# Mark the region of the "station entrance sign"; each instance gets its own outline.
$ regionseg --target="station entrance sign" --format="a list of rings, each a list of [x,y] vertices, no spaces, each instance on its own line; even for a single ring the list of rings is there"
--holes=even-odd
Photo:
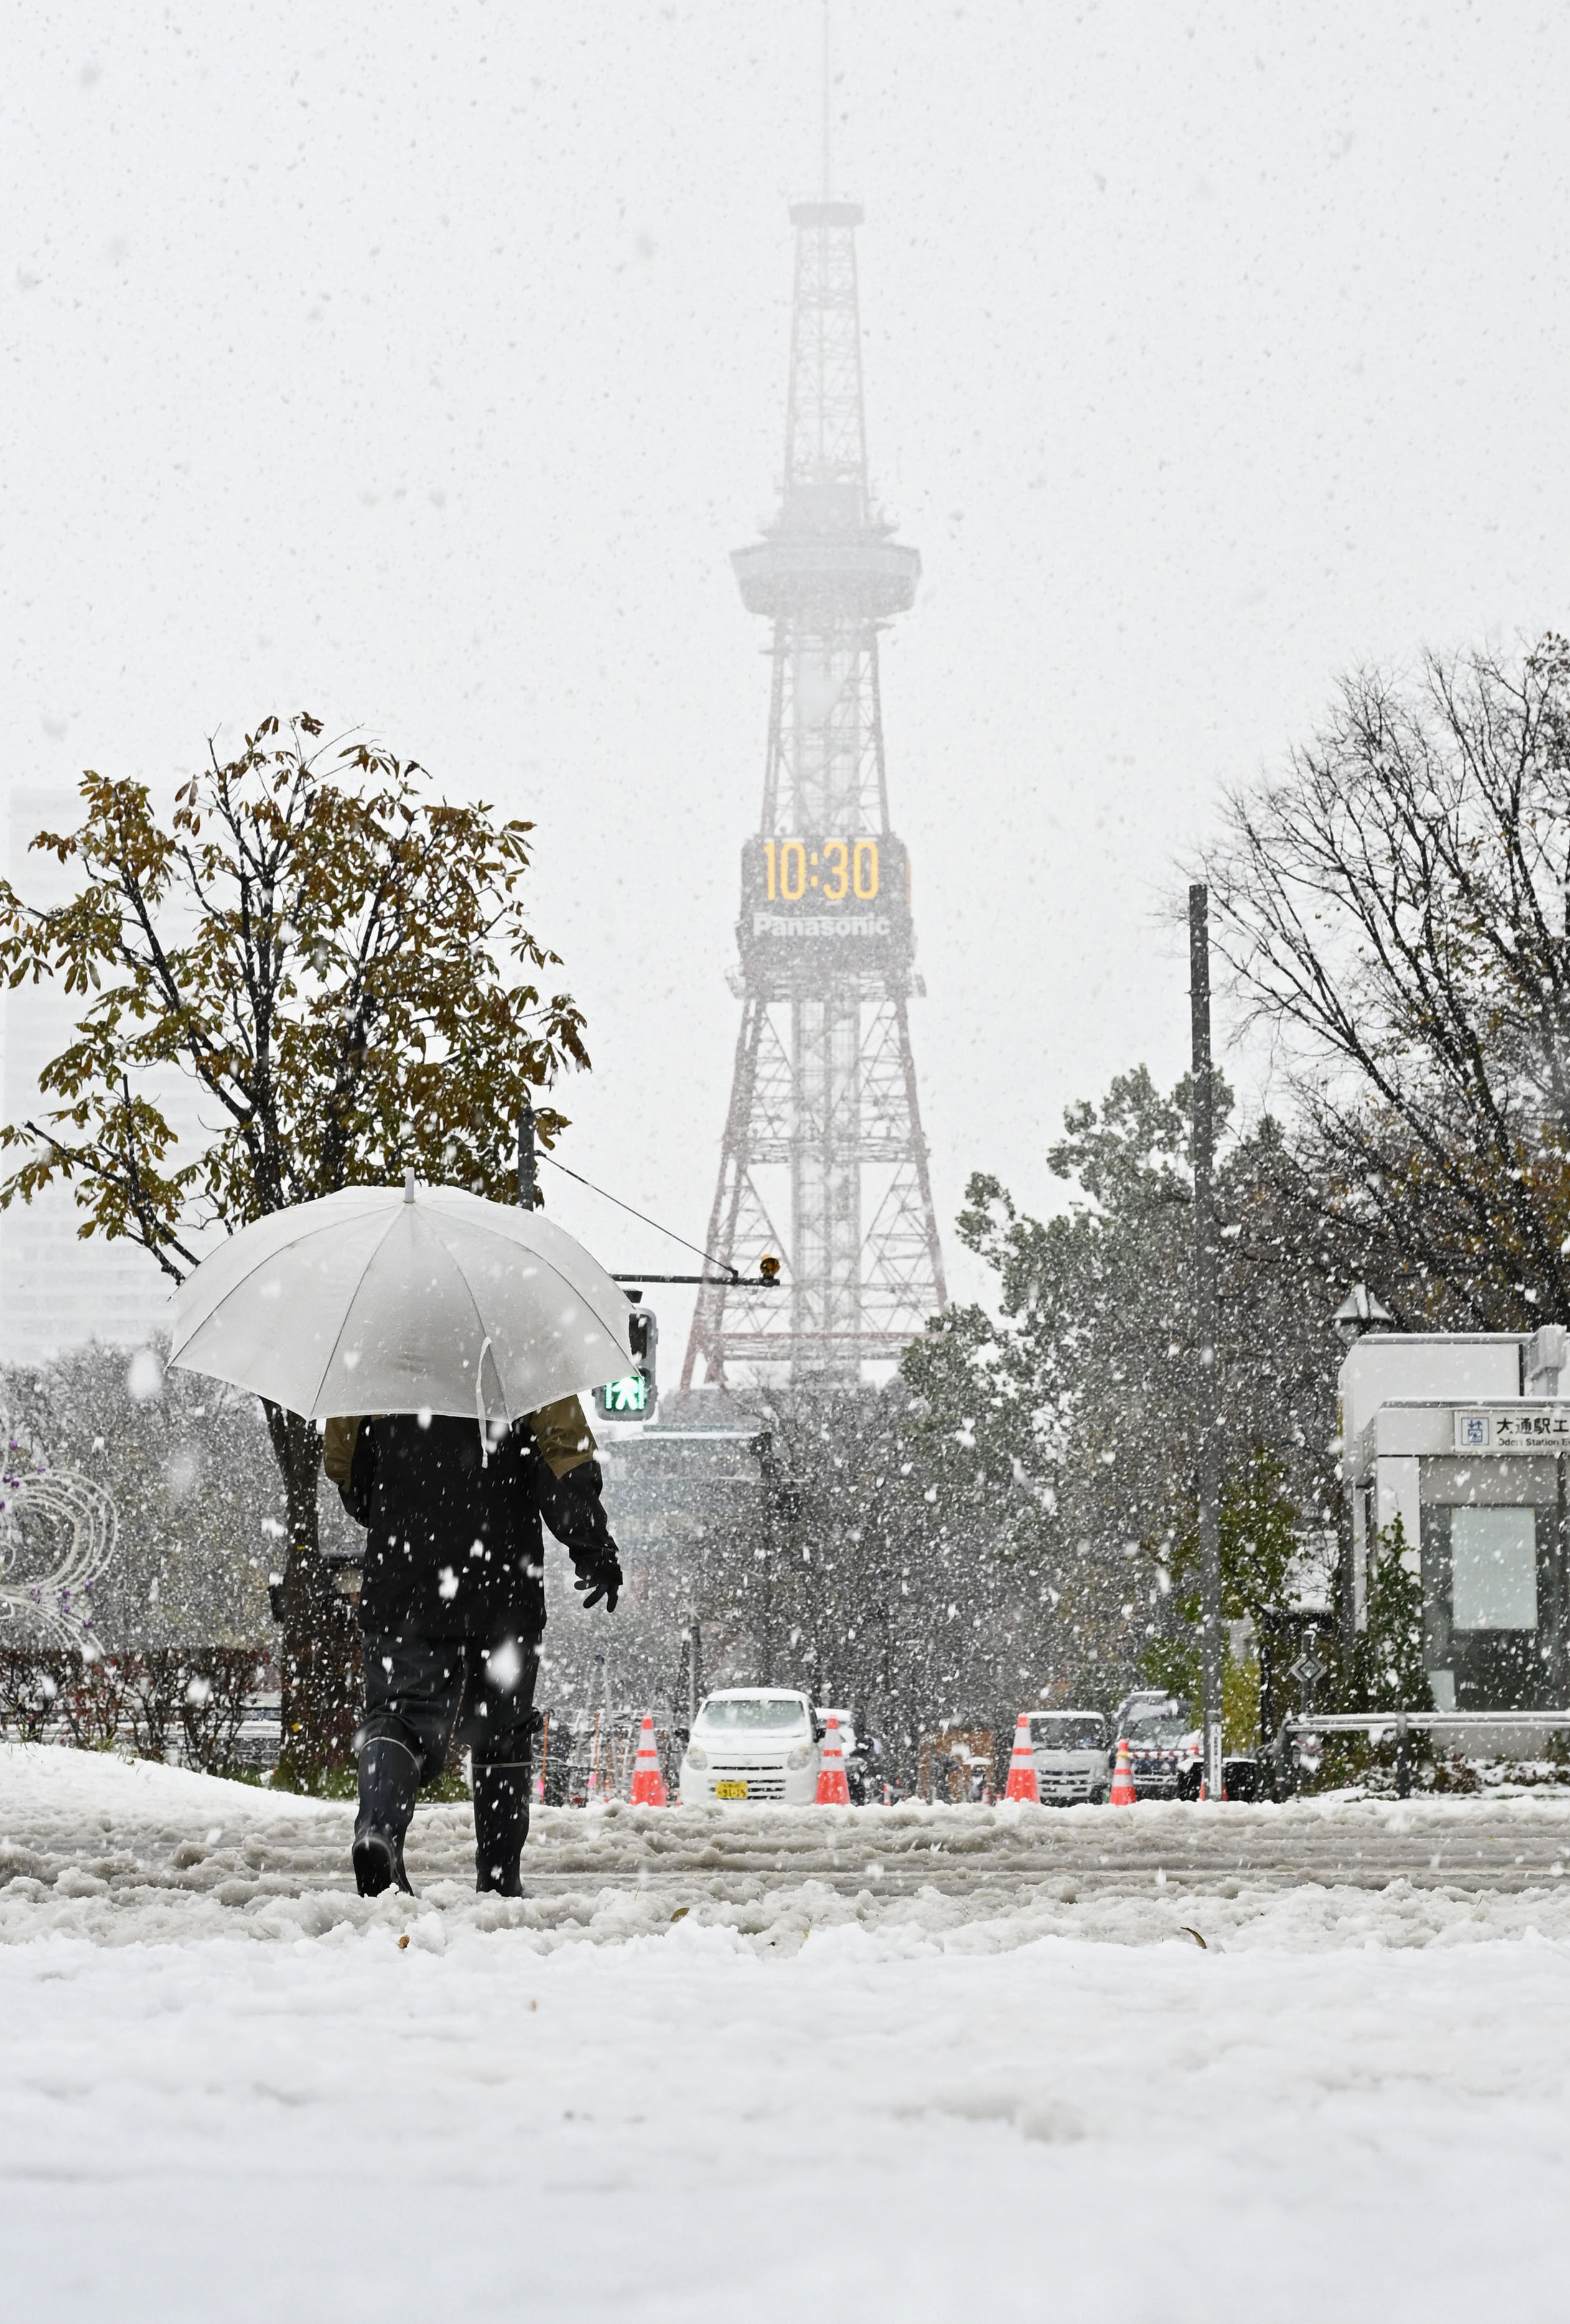
[[[1456,1452],[1501,1453],[1506,1452],[1540,1453],[1570,1451],[1570,1403],[1522,1401],[1494,1406],[1456,1408],[1454,1416],[1454,1445]]]

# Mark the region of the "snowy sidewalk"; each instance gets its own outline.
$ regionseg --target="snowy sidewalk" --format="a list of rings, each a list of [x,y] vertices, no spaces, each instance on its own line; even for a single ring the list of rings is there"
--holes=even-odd
[[[128,2323],[506,2311],[583,2324],[790,2324],[829,2312],[904,2324],[1157,2313],[1164,2319],[1440,2319],[1559,2312],[1569,2247],[1561,2195],[1569,2139],[1570,1915],[1564,1887],[1469,1898],[1410,1888],[1260,1890],[1176,1904],[1156,1886],[1055,1900],[1011,1877],[987,1901],[932,1887],[880,1899],[804,1876],[739,1902],[705,1895],[684,1912],[666,1880],[489,1906],[459,1886],[463,1811],[451,1811],[453,1867],[414,1907],[317,1885],[348,1829],[344,1811],[68,1754],[0,1755],[0,1835],[41,1863],[131,1860],[121,1871],[18,1871],[0,1893],[0,2229],[11,2307],[62,2324],[110,2313]],[[228,1904],[221,1894],[257,1839],[278,1886]],[[1345,1811],[1349,1850],[1369,1840],[1370,1817]]]

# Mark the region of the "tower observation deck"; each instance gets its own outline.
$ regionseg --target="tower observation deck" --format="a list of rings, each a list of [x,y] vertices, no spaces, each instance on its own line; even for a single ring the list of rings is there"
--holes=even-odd
[[[771,1293],[712,1277],[701,1288],[684,1368],[684,1388],[813,1378],[850,1383],[894,1360],[946,1299],[909,1033],[914,947],[908,855],[890,822],[879,689],[878,631],[913,604],[921,567],[917,550],[895,540],[872,500],[868,470],[855,233],[863,214],[849,202],[825,200],[794,206],[795,271],[783,492],[778,513],[762,538],[732,556],[744,605],[773,623],[771,700],[759,829],[744,845],[739,940],[742,1015],[707,1249],[748,1273],[766,1250],[783,1259],[784,1289]]]

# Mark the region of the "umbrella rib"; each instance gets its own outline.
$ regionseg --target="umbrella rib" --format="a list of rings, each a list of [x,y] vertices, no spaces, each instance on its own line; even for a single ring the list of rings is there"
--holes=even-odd
[[[603,1328],[603,1321],[583,1291],[544,1253],[529,1243],[519,1241],[513,1246],[522,1250],[539,1266],[549,1272],[561,1289],[576,1303],[586,1309],[593,1321]],[[462,1268],[454,1254],[448,1250],[473,1300],[473,1296]],[[482,1333],[487,1328],[476,1305],[476,1318]],[[437,1215],[433,1209],[427,1216],[433,1219]],[[497,1365],[498,1379],[501,1379],[500,1369]],[[504,1398],[507,1390],[502,1381]],[[444,1240],[443,1250],[449,1249]]]
[[[560,1290],[579,1305],[585,1308],[595,1323],[604,1328],[603,1321],[580,1288],[546,1255],[529,1242],[510,1238],[514,1248],[524,1252],[536,1265],[549,1273]],[[476,1322],[482,1335],[488,1327],[476,1302],[463,1265],[440,1231],[441,1213],[434,1205],[425,1213],[426,1222],[431,1226],[454,1265],[474,1309]],[[511,1417],[506,1381],[492,1351],[492,1361],[502,1394],[504,1407]]]
[[[219,1296],[212,1308],[186,1333],[187,1342],[196,1337],[220,1311],[223,1305],[265,1268],[281,1260],[287,1253],[298,1249],[302,1241],[329,1229],[313,1224],[306,1236],[282,1243],[254,1259]],[[374,1213],[367,1209],[362,1216],[374,1216]],[[221,1246],[215,1258],[225,1255]],[[284,1213],[273,1213],[268,1215],[280,1216]]]
[[[383,1242],[396,1222],[399,1212],[396,1210],[390,1213],[381,1236],[368,1256],[361,1274],[344,1307],[343,1322],[326,1359],[311,1399],[313,1405],[319,1402],[332,1366],[336,1358],[353,1308]]]
[[[440,1233],[435,1223],[436,1213],[433,1211],[429,1215],[432,1231],[453,1268],[469,1300],[482,1342],[476,1376],[476,1398],[482,1406],[483,1391],[481,1376],[486,1347],[490,1345],[490,1333],[463,1264]],[[506,1382],[492,1351],[492,1361],[501,1391],[504,1415],[510,1427],[513,1421]]]
[[[545,1252],[530,1242],[510,1238],[515,1249],[521,1250],[542,1268],[550,1273],[561,1290],[587,1310],[595,1322],[604,1327],[604,1320],[591,1303],[588,1296]],[[427,1216],[438,1215],[433,1210]]]

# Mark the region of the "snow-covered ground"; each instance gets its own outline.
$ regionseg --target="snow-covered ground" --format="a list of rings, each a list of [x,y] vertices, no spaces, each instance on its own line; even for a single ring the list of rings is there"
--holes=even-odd
[[[344,1869],[348,1812],[160,1768],[11,1747],[0,1757],[0,2264],[8,2312],[54,2319],[329,2319],[505,2311],[582,2323],[972,2319],[1452,2319],[1565,2313],[1570,2033],[1570,1807],[1556,1799],[1209,1811],[606,1813],[547,1817],[525,1864],[537,1892],[519,1905],[476,1899],[466,1886],[467,1812],[421,1811],[411,1851],[421,1899],[358,1901]],[[1488,1879],[1446,1881],[1445,1861],[1492,1852]],[[1218,1877],[1226,1849],[1259,1871]],[[1414,1871],[1382,1887],[1392,1853]]]

